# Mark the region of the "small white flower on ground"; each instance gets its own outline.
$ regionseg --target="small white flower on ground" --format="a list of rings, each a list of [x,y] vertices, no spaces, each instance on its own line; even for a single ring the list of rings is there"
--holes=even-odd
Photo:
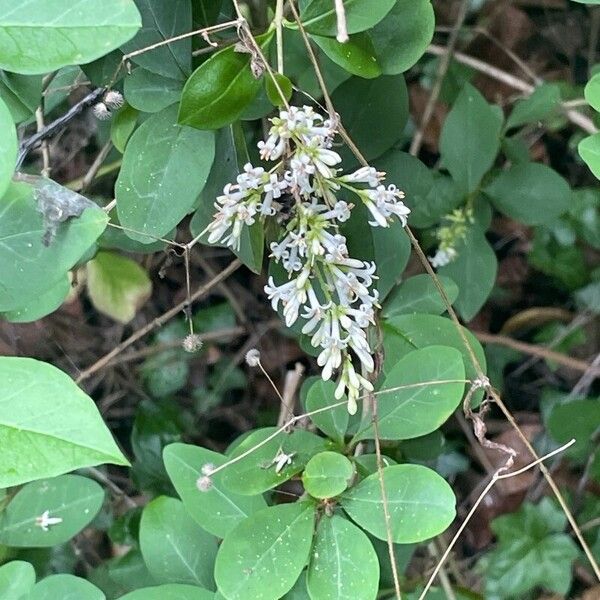
[[[49,527],[63,523],[63,519],[59,517],[51,517],[49,514],[49,510],[45,510],[41,516],[37,517],[35,522],[37,526],[38,526],[44,531],[48,531]]]

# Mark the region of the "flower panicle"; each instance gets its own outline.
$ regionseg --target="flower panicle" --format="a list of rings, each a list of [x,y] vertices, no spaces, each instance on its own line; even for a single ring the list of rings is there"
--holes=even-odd
[[[374,227],[388,227],[395,218],[405,227],[410,210],[403,202],[404,194],[393,185],[384,185],[385,174],[370,166],[364,166],[349,174],[340,174],[341,157],[333,148],[339,118],[326,118],[307,106],[301,108],[292,106],[272,119],[267,139],[258,143],[261,160],[277,163],[270,170],[247,163],[235,182],[227,184],[215,203],[216,213],[207,230],[209,243],[222,243],[239,252],[243,228],[271,217],[284,224],[285,232],[280,240],[270,244],[271,258],[285,269],[287,280],[276,282],[272,275],[264,289],[274,310],[281,308],[286,325],[291,326],[301,318],[303,333],[310,336],[312,346],[320,350],[317,359],[324,380],[331,379],[339,371],[335,395],[338,399],[347,394],[349,412],[355,414],[361,390],[373,390],[366,376],[375,369],[367,331],[375,321],[375,309],[379,308],[378,293],[373,284],[377,278],[375,263],[356,259],[349,255],[346,238],[340,232],[340,225],[350,219],[355,202],[362,202],[372,218],[368,223]],[[289,216],[284,215],[283,206],[292,201],[292,210]]]

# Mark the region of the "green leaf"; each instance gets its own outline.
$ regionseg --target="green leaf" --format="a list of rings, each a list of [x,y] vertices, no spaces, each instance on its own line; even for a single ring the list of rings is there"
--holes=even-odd
[[[173,583],[192,584],[211,589],[214,589],[213,569],[217,548],[216,539],[201,528],[191,517],[180,500],[161,496],[148,504],[144,509],[140,524],[140,548],[149,571],[158,583]]]
[[[169,106],[176,103],[180,100],[184,84],[182,80],[173,79],[157,74],[153,73],[142,68],[135,68],[131,74],[127,76],[124,82],[124,95],[128,103],[134,108],[143,112],[155,113],[161,111]]]
[[[319,522],[307,574],[307,587],[311,598],[315,600],[373,600],[377,596],[379,580],[379,564],[376,552],[367,536],[358,528],[346,519],[337,514],[331,517],[323,516]]]
[[[109,218],[104,211],[81,196],[45,178],[31,178],[36,184],[36,188],[23,183],[12,183],[3,199],[0,214],[0,261],[3,271],[3,276],[0,282],[0,311],[10,311],[28,305],[36,295],[40,295],[59,283],[105,229]],[[66,208],[82,211],[80,217],[72,217],[55,225],[56,232],[49,244],[43,244],[47,229],[42,215],[39,211],[36,196],[49,202],[49,209],[67,212]]]
[[[166,40],[192,31],[192,9],[190,0],[171,0],[167,3],[162,0],[135,0],[141,15],[142,27],[132,40],[122,46],[122,51],[127,54],[155,44],[164,44],[154,49],[131,57],[132,61],[151,72],[174,79],[186,79],[191,70],[191,55],[192,47],[191,36],[164,45]]]
[[[346,405],[343,404],[338,407],[315,414],[310,417],[313,422],[320,430],[331,438],[339,443],[343,443],[349,420],[349,414]],[[339,400],[335,399],[334,394],[336,386],[334,382],[330,381],[323,381],[319,376],[308,389],[305,406],[308,412],[318,410],[330,405],[343,401],[344,399]]]
[[[27,600],[61,600],[106,600],[104,593],[94,585],[83,579],[69,574],[56,574],[45,578],[38,582],[32,589],[27,597]]]
[[[138,263],[131,259],[112,252],[100,251],[93,260],[87,263],[87,286],[89,295],[94,307],[102,313],[124,324],[132,320],[141,306],[151,297],[152,284],[146,272]]]
[[[312,496],[316,498],[331,498],[337,496],[346,490],[354,474],[354,468],[351,462],[343,455],[336,452],[327,451],[317,454],[310,459],[306,465],[302,477],[305,490]]]
[[[216,536],[224,538],[229,531],[250,515],[267,506],[261,495],[252,496],[233,494],[223,486],[223,471],[211,476],[212,485],[209,490],[202,492],[198,491],[197,482],[202,475],[201,470],[203,465],[211,464],[217,467],[228,461],[225,456],[204,448],[176,443],[165,448],[163,455],[165,466],[174,486],[189,514],[205,529]]]
[[[51,313],[61,306],[71,290],[71,280],[67,273],[66,275],[44,292],[30,298],[30,300],[16,309],[2,313],[2,317],[11,322],[18,323],[28,323],[38,320]]]
[[[578,153],[598,180],[600,178],[600,133],[597,133],[590,136],[584,137],[578,145]]]
[[[350,73],[367,79],[371,79],[381,75],[381,71],[372,41],[368,33],[352,34],[347,42],[341,43],[332,38],[319,36],[312,36],[314,40],[317,44],[330,59]]]
[[[0,131],[4,132],[0,138],[0,198],[4,195],[10,183],[15,167],[17,155],[17,135],[12,116],[5,102],[0,97]]]
[[[471,380],[477,378],[477,373],[472,365],[470,356],[454,323],[449,319],[441,316],[421,314],[412,314],[410,315],[401,315],[389,318],[383,324],[385,361],[384,366],[384,374],[389,374],[401,357],[416,349],[436,345],[443,341],[444,345],[452,347],[458,350],[462,353],[465,366],[466,378]],[[485,355],[480,344],[470,331],[463,327],[461,328],[485,373],[486,364]]]
[[[51,365],[28,358],[2,357],[0,361],[0,446],[4,448],[3,459],[0,465],[0,488],[14,486],[39,478],[56,476],[75,469],[108,462],[120,465],[129,464],[117,447],[91,399],[64,373]]]
[[[554,405],[547,419],[547,429],[554,440],[560,444],[568,442],[573,438],[577,441],[567,452],[585,457],[589,449],[590,441],[600,422],[600,399],[596,398],[575,400]]]
[[[274,73],[273,75],[279,87],[279,91],[272,77],[265,77],[265,90],[269,101],[275,106],[279,107],[284,105],[280,92],[281,91],[286,101],[290,101],[293,91],[293,87],[291,81],[284,75],[280,73]]]
[[[485,584],[486,598],[522,598],[527,596],[529,591],[539,586],[562,595],[566,596],[571,585],[571,573],[573,560],[578,556],[577,546],[569,536],[563,532],[566,523],[566,519],[561,509],[553,504],[550,499],[544,498],[537,506],[530,503],[524,503],[518,512],[496,518],[492,523],[492,528],[499,540],[496,549],[486,555],[485,562],[480,563],[486,573]]]
[[[397,0],[392,8],[387,14],[370,32],[377,57],[383,73],[387,75],[394,75],[406,71],[414,65],[424,53],[432,39],[435,25],[435,16],[430,0]]]
[[[0,97],[3,99],[11,113],[14,123],[20,123],[31,118],[37,108],[40,104],[42,95],[42,76],[27,76],[8,72],[0,71]]]
[[[179,123],[202,129],[218,129],[237,120],[256,95],[260,87],[260,81],[253,76],[250,67],[251,54],[235,52],[234,46],[230,46],[216,53],[198,67],[187,81],[184,88],[178,118]],[[274,32],[270,32],[258,38],[263,50],[268,44]]]
[[[67,542],[86,527],[99,512],[104,500],[104,491],[98,483],[87,478],[75,475],[66,475],[50,479],[45,479],[26,484],[13,498],[0,517],[0,543],[14,547],[49,547]],[[48,525],[45,531],[39,523],[39,518],[47,512],[50,518],[63,519],[60,523]]]
[[[371,0],[367,3],[360,0],[344,0],[344,5],[347,24],[347,33],[352,34],[369,29],[379,22],[390,11],[396,0]],[[300,14],[304,28],[311,34],[334,37],[337,35],[337,18],[333,3],[328,0],[310,0]]]
[[[437,270],[442,275],[450,278],[458,284],[459,294],[454,304],[458,312],[465,321],[469,321],[477,314],[488,298],[493,288],[496,278],[498,263],[495,253],[481,229],[476,226],[470,226],[464,239],[456,246],[457,256],[451,263]],[[477,285],[473,285],[473,281],[477,281]]]
[[[223,473],[223,482],[226,488],[238,494],[254,495],[264,492],[277,486],[291,478],[302,470],[310,458],[317,453],[326,449],[326,440],[304,430],[295,430],[290,433],[281,432],[266,443],[262,443],[277,431],[276,427],[269,427],[256,430],[246,437],[235,449],[231,454],[231,459],[236,458],[261,443],[263,444],[247,456],[230,465]],[[280,468],[277,460],[281,457],[283,453],[289,457],[289,463],[285,460]]]
[[[391,536],[394,542],[404,544],[424,541],[441,533],[451,524],[455,516],[455,498],[451,488],[437,473],[423,466],[403,464],[383,468],[383,475],[389,513]],[[344,509],[356,523],[379,539],[386,540],[386,524],[382,503],[379,473],[375,473],[362,481],[342,496],[340,502]]]
[[[500,133],[502,126],[502,117],[500,112],[486,102],[482,95],[471,84],[466,84],[456,100],[444,123],[440,139],[440,151],[443,163],[452,176],[465,192],[472,192],[477,189],[484,175],[494,163],[500,147]]]
[[[434,345],[411,352],[405,356],[390,370],[378,391],[379,433],[381,439],[397,440],[415,438],[429,433],[439,428],[452,414],[460,402],[464,389],[465,370],[461,353],[452,347]],[[372,439],[376,436],[370,420],[364,429],[358,431],[354,440]],[[417,386],[385,392],[401,386],[408,386],[432,381],[431,385]],[[450,380],[453,383],[442,383]]]
[[[554,113],[560,106],[561,97],[560,94],[560,88],[558,84],[547,83],[537,87],[529,97],[520,100],[516,102],[512,111],[506,122],[505,129],[508,129],[530,123],[535,123],[548,117]]]
[[[75,8],[71,0],[56,0],[50,3],[45,0],[5,0],[0,8],[0,67],[16,73],[31,74],[41,74],[56,70],[66,65],[88,63],[106,54],[131,38],[141,25],[140,16],[133,0],[105,0],[101,3],[91,0],[80,0]]]
[[[121,597],[120,600],[214,600],[215,596],[214,592],[209,591],[196,586],[181,584],[167,584],[162,586],[149,587],[135,590]]]
[[[529,162],[514,165],[494,179],[485,189],[486,194],[491,198],[496,208],[508,216],[527,225],[539,225],[549,223],[568,210],[571,200],[571,192],[568,184],[565,179],[548,166],[537,163]]]
[[[417,313],[441,314],[446,311],[446,307],[431,277],[427,274],[420,274],[404,280],[388,297],[384,305],[382,313],[385,318],[391,317],[400,314]],[[458,288],[451,278],[440,276],[438,278],[452,304],[458,296]]]
[[[110,134],[111,140],[114,146],[122,153],[124,153],[127,142],[134,130],[137,123],[138,115],[138,110],[127,104],[120,109],[112,120]]]
[[[15,560],[0,566],[0,597],[4,600],[20,600],[29,592],[35,583],[36,578],[34,569],[29,562]]]
[[[191,233],[194,238],[200,235],[212,220],[215,211],[214,204],[216,197],[222,194],[224,186],[228,183],[235,181],[238,175],[243,169],[243,165],[250,161],[244,137],[244,132],[240,123],[237,122],[216,132],[216,141],[215,154],[220,159],[214,161],[207,182],[200,195],[198,208],[191,221],[190,225]],[[242,228],[240,250],[235,252],[245,265],[256,273],[261,273],[263,264],[264,244],[264,227],[258,222],[252,226]],[[202,243],[208,244],[206,233],[200,237]]]
[[[176,125],[177,106],[171,106],[147,119],[133,134],[126,148],[121,169],[115,187],[119,220],[122,225],[136,232],[125,231],[130,238],[149,244],[154,238],[163,236],[176,226],[190,210],[206,182],[214,157],[214,134]]]
[[[597,111],[600,112],[600,73],[598,73],[592,77],[585,86],[584,93],[585,98],[590,105]]]
[[[297,502],[267,508],[255,514],[241,523],[227,535],[219,549],[215,567],[215,578],[219,589],[228,600],[276,600],[292,588],[299,576],[307,561],[311,545],[315,518],[315,508],[311,502]]]
[[[354,77],[341,84],[332,95],[332,100],[350,137],[358,147],[368,161],[376,158],[385,152],[402,136],[408,115],[408,95],[403,75],[385,76],[370,80]],[[347,148],[343,147],[339,151],[345,163],[356,163],[356,159]]]

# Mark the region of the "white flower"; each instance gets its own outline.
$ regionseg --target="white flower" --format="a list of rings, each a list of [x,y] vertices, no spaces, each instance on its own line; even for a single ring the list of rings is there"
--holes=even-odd
[[[245,360],[247,364],[251,367],[257,367],[260,363],[260,352],[257,348],[253,348],[248,351],[245,356]]]
[[[340,180],[349,183],[366,183],[371,187],[376,188],[383,178],[385,174],[381,172],[377,172],[375,168],[367,166],[363,166],[353,173],[340,177]]]
[[[407,217],[411,212],[409,208],[405,206],[401,199],[404,198],[404,193],[396,188],[394,185],[389,185],[387,189],[383,185],[379,185],[375,190],[366,190],[361,195],[362,198],[375,220],[374,222],[369,222],[370,225],[375,226],[389,227],[388,219],[394,215],[398,217],[404,227],[407,223]]]
[[[442,267],[448,264],[454,260],[457,255],[456,249],[450,247],[445,249],[438,249],[433,257],[428,257],[429,262],[431,263],[432,267],[437,268]]]
[[[35,524],[40,527],[43,531],[47,532],[50,526],[56,525],[62,523],[63,519],[59,517],[51,517],[49,514],[49,510],[45,510],[40,517],[36,517]]]
[[[109,90],[104,96],[103,100],[106,106],[110,109],[114,110],[119,108],[123,106],[124,100],[122,94],[116,90]]]
[[[104,102],[100,102],[93,105],[92,111],[95,117],[100,120],[107,120],[111,118],[112,114]]]

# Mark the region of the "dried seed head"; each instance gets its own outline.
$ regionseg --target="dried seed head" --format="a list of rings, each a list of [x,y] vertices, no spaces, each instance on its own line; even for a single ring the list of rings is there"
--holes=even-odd
[[[260,361],[260,353],[258,349],[254,348],[246,352],[245,359],[246,363],[251,367],[255,367],[259,365]]]
[[[213,484],[211,478],[207,476],[203,476],[199,478],[198,479],[196,483],[198,490],[202,492],[206,492],[210,490],[211,489]]]
[[[109,109],[117,109],[124,105],[124,100],[122,94],[115,90],[109,90],[104,97],[104,102]]]
[[[184,339],[182,343],[182,347],[186,352],[193,353],[198,351],[202,348],[203,344],[201,337],[197,334],[188,334]]]
[[[96,118],[100,120],[105,120],[109,119],[112,115],[111,111],[108,109],[107,105],[103,102],[99,102],[93,106],[93,113]]]
[[[210,476],[216,468],[214,464],[212,463],[206,463],[202,466],[201,471],[201,473],[206,476]]]

